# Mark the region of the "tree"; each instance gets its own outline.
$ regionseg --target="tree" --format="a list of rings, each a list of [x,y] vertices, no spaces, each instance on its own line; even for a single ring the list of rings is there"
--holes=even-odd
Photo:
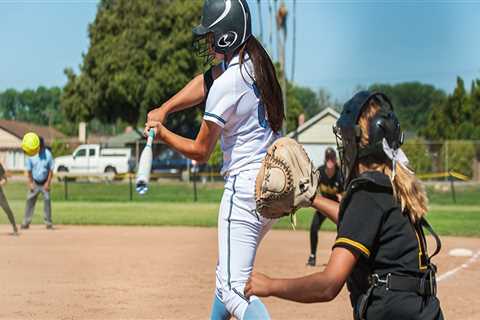
[[[424,84],[417,82],[407,82],[393,85],[387,84],[373,84],[367,89],[374,91],[380,91],[386,94],[392,101],[395,111],[398,116],[404,130],[416,132],[420,129],[426,126],[430,113],[434,106],[442,103],[446,98],[445,93],[431,85]]]
[[[0,94],[0,116],[4,119],[23,121],[30,122],[41,125],[58,126],[64,122],[61,114],[59,111],[59,101],[61,93],[61,89],[57,87],[48,88],[41,86],[35,90],[29,89],[20,92],[13,89],[9,89],[1,93]]]
[[[86,121],[96,118],[103,122],[112,123],[120,119],[132,125],[143,124],[149,109],[160,104],[168,99],[184,86],[202,68],[201,59],[192,52],[192,27],[198,22],[201,9],[201,1],[177,0],[173,1],[157,0],[132,1],[124,0],[104,0],[99,3],[95,20],[89,27],[90,48],[84,56],[79,75],[75,75],[70,69],[65,70],[68,80],[62,99],[62,107],[65,113],[73,122]],[[193,136],[195,129],[195,113],[190,111],[171,116],[167,124],[170,128],[188,136]]]
[[[20,102],[19,101],[19,94],[16,90],[12,89],[7,89],[7,90],[1,93],[0,96],[0,114],[2,119],[16,119],[17,114],[17,110],[19,106]]]
[[[288,93],[294,96],[295,98],[301,106],[305,115],[305,119],[308,120],[316,115],[324,109],[328,107],[333,108],[337,110],[341,110],[341,105],[337,101],[333,101],[330,93],[325,89],[321,88],[316,92],[308,87],[299,86],[293,83],[289,83],[291,87]]]
[[[426,127],[419,133],[427,138],[433,140],[460,139],[474,139],[480,137],[480,130],[478,130],[480,123],[480,116],[479,111],[480,102],[478,101],[477,88],[472,86],[473,93],[469,95],[465,89],[464,82],[460,77],[457,77],[457,84],[454,92],[443,101],[439,103],[435,104],[428,117]]]
[[[480,101],[479,80],[475,80],[471,87],[469,95],[465,88],[464,81],[458,76],[455,91],[450,95],[441,103],[435,105],[429,115],[426,127],[419,132],[426,138],[432,140],[471,140],[480,138]],[[438,145],[436,150],[440,155],[440,162],[444,159],[448,159],[448,167],[442,168],[445,170],[453,169],[469,176],[472,174],[472,162],[473,158],[480,159],[480,146],[467,141],[453,141],[446,144]]]
[[[305,113],[306,119],[308,119],[312,117],[320,111],[320,109],[316,93],[314,91],[307,87],[298,86],[293,83],[291,87],[291,92],[295,97],[302,107]]]
[[[473,80],[472,83],[470,95],[470,101],[472,112],[471,116],[471,120],[473,128],[472,133],[470,139],[480,140],[480,80]],[[480,160],[480,144],[477,143],[475,146],[476,158],[478,160]]]
[[[287,99],[288,111],[287,115],[286,124],[287,133],[291,132],[298,128],[298,119],[300,115],[305,112],[302,105],[295,95],[295,86],[287,81],[287,94],[286,92]]]
[[[321,88],[317,91],[317,98],[319,110],[318,112],[319,112],[328,107],[332,108],[340,112],[342,109],[342,104],[336,100],[332,102],[332,97],[330,93],[327,89]]]
[[[470,95],[469,100],[471,111],[470,117],[473,128],[472,135],[471,133],[470,139],[480,140],[480,80],[473,80],[472,83]]]
[[[220,168],[223,162],[223,155],[220,144],[221,143],[217,142],[213,151],[207,163],[212,168]]]
[[[452,170],[458,172],[467,176],[472,177],[473,173],[472,163],[475,156],[475,147],[471,141],[458,141],[452,140],[445,143],[440,151],[440,159],[442,159],[443,167],[443,171],[447,171]]]
[[[414,139],[408,140],[403,144],[402,149],[408,157],[409,161],[409,166],[417,173],[430,173],[432,170],[432,158],[425,142],[423,139],[418,139]]]

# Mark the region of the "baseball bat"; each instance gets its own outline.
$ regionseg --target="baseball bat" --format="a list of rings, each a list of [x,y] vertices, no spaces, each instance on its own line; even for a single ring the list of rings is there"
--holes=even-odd
[[[148,184],[149,182],[153,156],[152,151],[152,145],[155,134],[153,127],[149,132],[146,145],[141,154],[138,167],[136,181],[136,190],[140,195],[144,195],[148,190]]]

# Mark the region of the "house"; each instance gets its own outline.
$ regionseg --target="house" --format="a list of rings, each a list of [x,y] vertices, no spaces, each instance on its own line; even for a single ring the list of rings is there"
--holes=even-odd
[[[106,142],[107,147],[114,148],[123,148],[127,147],[131,149],[135,160],[138,163],[139,156],[141,151],[145,145],[146,140],[141,129],[133,129],[132,127],[128,127],[124,132],[118,135],[112,137],[108,139],[107,144]]]
[[[105,143],[107,147],[112,148],[130,148],[132,152],[132,156],[137,164],[138,163],[140,154],[146,144],[146,139],[143,134],[143,128],[137,128],[127,127],[124,132],[118,135],[109,138]],[[158,156],[167,146],[161,141],[157,141],[153,143],[153,153],[154,157]]]
[[[319,113],[298,127],[295,131],[291,132],[286,136],[296,139],[304,148],[313,162],[317,167],[324,163],[324,155],[326,148],[331,147],[336,150],[336,139],[332,129],[341,114],[329,107],[324,109]]]
[[[21,148],[22,139],[25,134],[29,132],[34,132],[44,138],[46,145],[51,145],[52,142],[57,139],[66,139],[65,135],[55,129],[44,126],[18,121],[9,120],[0,120],[0,160],[3,164],[6,170],[25,170],[25,164],[26,156]]]

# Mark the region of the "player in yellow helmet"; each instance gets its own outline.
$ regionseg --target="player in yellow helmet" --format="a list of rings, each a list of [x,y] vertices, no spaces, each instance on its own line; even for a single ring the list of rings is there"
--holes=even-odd
[[[34,156],[39,153],[40,147],[40,139],[38,135],[32,132],[27,132],[29,133],[25,134],[22,140],[22,148],[25,153],[29,156]]]

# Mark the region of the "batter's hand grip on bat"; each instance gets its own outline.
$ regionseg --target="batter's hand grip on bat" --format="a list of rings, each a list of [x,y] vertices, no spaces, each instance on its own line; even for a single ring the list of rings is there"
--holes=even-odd
[[[151,128],[148,136],[146,145],[141,154],[138,167],[136,182],[136,190],[140,195],[144,195],[148,190],[148,185],[149,181],[153,155],[152,150],[152,145],[155,134],[154,128]]]

